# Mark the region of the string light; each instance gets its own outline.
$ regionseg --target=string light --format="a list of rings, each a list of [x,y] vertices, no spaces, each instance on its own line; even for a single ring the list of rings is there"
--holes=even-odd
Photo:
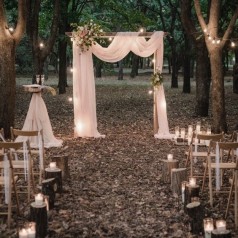
[[[41,49],[42,48],[44,47],[44,43],[42,42],[41,41],[39,45]]]
[[[111,37],[110,36],[108,40],[111,41],[114,39]]]
[[[70,102],[74,101],[73,100],[72,97],[69,97],[68,100]]]
[[[149,90],[148,93],[149,95],[153,94],[153,90]]]
[[[70,71],[71,72],[73,72],[73,68],[71,66]]]
[[[9,27],[9,30],[12,34],[14,32],[14,28],[13,27]]]
[[[204,29],[203,30],[203,31],[207,37],[209,41],[211,41],[212,44],[219,44],[221,43],[221,39],[216,37],[214,37],[211,35],[210,34],[207,28],[206,28]],[[236,45],[235,41],[238,41],[238,37],[234,42],[234,37],[233,40],[229,39],[222,39],[222,41],[228,41],[230,42],[230,46],[233,48],[237,46]]]

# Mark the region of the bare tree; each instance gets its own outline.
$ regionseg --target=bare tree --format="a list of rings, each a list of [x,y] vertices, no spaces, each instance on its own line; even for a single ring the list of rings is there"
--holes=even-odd
[[[18,0],[18,18],[16,27],[13,32],[10,31],[5,13],[4,1],[0,1],[0,127],[4,128],[6,138],[10,138],[10,126],[14,126],[15,108],[16,92],[16,84],[15,61],[15,53],[17,44],[19,43],[24,33],[26,24],[26,0]]]
[[[218,35],[219,23],[219,15],[221,8],[221,1],[215,0],[211,0],[209,20],[207,25],[205,21],[201,9],[200,0],[194,0],[195,9],[201,28],[206,31],[204,32],[206,45],[209,53],[210,62],[211,66],[212,90],[212,110],[213,128],[214,132],[227,131],[226,114],[225,108],[224,85],[224,76],[222,60],[222,55],[223,49],[229,37],[232,32],[238,16],[238,6],[237,6],[228,26],[224,33],[223,37]],[[214,44],[213,40],[217,40],[221,40],[219,44]]]

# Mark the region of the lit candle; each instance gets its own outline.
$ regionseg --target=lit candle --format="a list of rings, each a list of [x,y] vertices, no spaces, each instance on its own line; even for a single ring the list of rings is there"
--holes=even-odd
[[[176,126],[175,129],[175,136],[178,137],[179,137],[179,126]]]
[[[219,231],[225,231],[226,229],[226,221],[221,219],[219,220],[217,220],[216,223],[216,229]]]
[[[196,132],[199,133],[201,129],[201,122],[197,122],[196,128]]]
[[[35,196],[35,201],[36,205],[42,205],[43,203],[43,194],[39,193],[36,195]]]
[[[168,154],[167,157],[168,161],[172,161],[173,159],[173,154]]]
[[[206,218],[202,221],[204,222],[204,226],[205,238],[211,238],[211,233],[214,229],[213,220],[212,218]]]
[[[51,169],[56,169],[56,162],[50,162],[50,166],[49,164],[50,168]]]
[[[35,223],[31,222],[33,223],[29,223],[29,227],[27,229],[28,238],[35,238],[36,234],[36,232]]]
[[[193,131],[193,127],[194,126],[190,125],[188,127],[188,135],[192,136]]]
[[[210,135],[211,133],[211,126],[208,126],[207,131],[207,135]]]
[[[22,228],[19,232],[19,238],[28,238],[28,234],[27,230],[23,228],[23,230]]]
[[[185,201],[185,190],[187,182],[188,181],[184,181],[181,183],[182,197],[182,203],[186,202]]]
[[[189,185],[192,186],[196,186],[196,178],[192,177],[190,178],[189,179]]]
[[[185,138],[185,128],[181,128],[181,137],[184,138]]]

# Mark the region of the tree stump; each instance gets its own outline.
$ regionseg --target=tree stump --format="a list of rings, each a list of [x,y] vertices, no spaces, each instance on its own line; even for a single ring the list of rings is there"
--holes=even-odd
[[[62,170],[62,178],[65,179],[69,179],[70,177],[70,175],[68,163],[69,156],[67,155],[56,155],[58,156],[53,156],[51,159],[52,162],[56,162],[57,167]]]
[[[48,195],[49,205],[49,209],[52,209],[54,207],[55,195],[55,191],[57,190],[57,186],[56,183],[55,178],[51,178],[49,179],[43,180],[42,183],[42,194],[46,195],[47,197]]]
[[[43,238],[47,236],[48,225],[47,210],[46,204],[44,203],[41,205],[36,205],[36,204],[34,201],[30,206],[30,216],[29,220],[36,223],[36,237],[41,238]]]
[[[178,168],[179,164],[179,161],[177,160],[162,160],[163,164],[162,165],[162,179],[164,183],[170,183],[171,181],[171,170],[174,168]]]
[[[187,204],[191,203],[191,198],[194,197],[199,197],[200,188],[199,185],[191,186],[190,184],[186,184],[184,194],[184,207],[185,213],[187,209],[186,208]]]
[[[46,168],[45,171],[45,178],[48,179],[53,178],[55,179],[55,183],[57,187],[55,190],[56,193],[62,193],[63,189],[62,182],[62,170],[58,168],[53,169],[49,168]]]
[[[211,238],[230,238],[232,237],[231,233],[232,232],[228,230],[220,231],[216,229],[214,230],[213,230],[211,234]]]
[[[182,182],[187,180],[187,169],[185,168],[174,168],[172,169],[171,170],[171,188],[172,192],[178,194],[176,195],[181,195],[182,192],[181,185]]]
[[[186,207],[187,213],[190,218],[190,223],[191,231],[193,234],[200,235],[203,231],[203,225],[204,211],[203,207],[202,207],[200,202],[191,202],[193,203],[188,203]]]

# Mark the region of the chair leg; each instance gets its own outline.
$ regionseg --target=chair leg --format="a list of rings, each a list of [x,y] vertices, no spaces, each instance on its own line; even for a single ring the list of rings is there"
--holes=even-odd
[[[210,204],[212,208],[213,206],[213,198],[212,183],[211,168],[211,159],[209,155],[208,160],[208,167],[209,181],[209,190]]]
[[[231,187],[229,193],[228,201],[225,215],[225,220],[227,218],[228,214],[228,212],[230,204],[233,191],[234,186],[235,174],[233,174],[232,182]]]
[[[238,219],[237,214],[238,216],[237,200],[237,189],[238,191],[237,186],[237,170],[235,170],[235,180],[234,184],[235,188],[235,206],[234,204],[235,208],[235,212],[234,210],[235,216],[235,227],[237,230],[238,226]]]
[[[208,164],[207,159],[206,161],[205,170],[204,171],[203,180],[201,192],[202,194],[204,192],[205,182],[207,174]]]
[[[7,220],[8,228],[10,228],[11,222],[12,206],[12,182],[11,184],[12,172],[10,168],[9,173],[10,173],[9,176],[9,189],[8,193],[9,191],[8,198],[9,198],[8,203],[8,213]]]
[[[14,173],[12,173],[12,181],[14,192],[16,199],[17,210],[17,214],[20,215],[20,209],[19,200],[18,193],[16,187],[16,185],[14,177]]]

